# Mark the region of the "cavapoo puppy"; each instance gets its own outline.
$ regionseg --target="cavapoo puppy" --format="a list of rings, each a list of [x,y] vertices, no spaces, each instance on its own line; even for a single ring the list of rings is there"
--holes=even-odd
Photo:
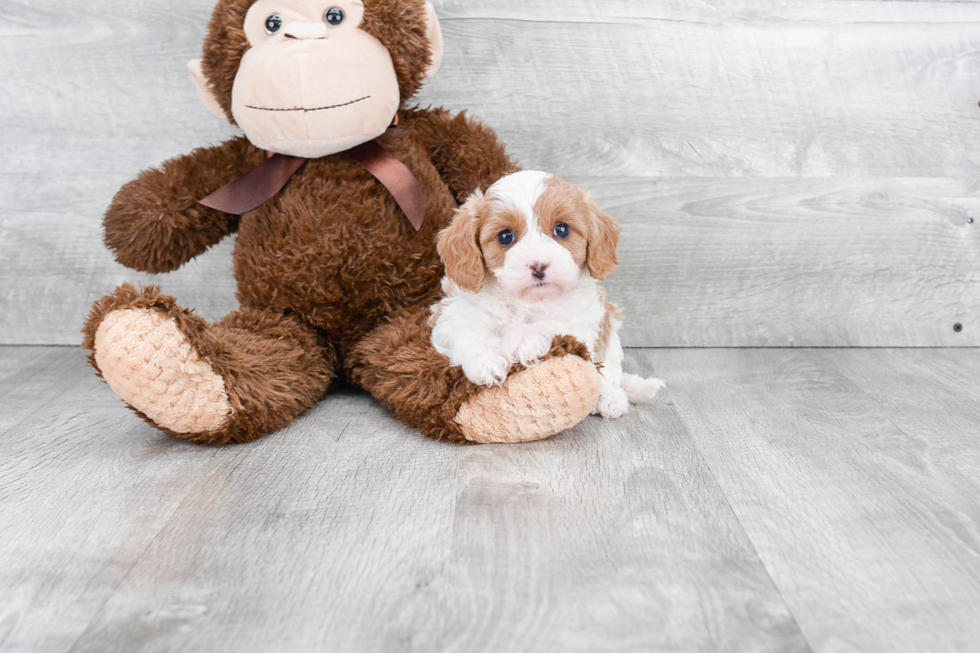
[[[622,372],[623,352],[618,330],[623,321],[620,309],[607,301],[600,282],[616,269],[619,228],[615,220],[601,211],[589,194],[555,176],[541,172],[525,171],[502,178],[484,194],[477,192],[457,211],[453,223],[438,236],[438,251],[445,264],[444,299],[433,307],[432,344],[474,383],[487,386],[503,383],[513,362],[532,365],[550,350],[555,335],[571,335],[585,344],[603,376],[600,397],[594,412],[610,419],[627,414],[630,404],[652,400],[665,383]]]

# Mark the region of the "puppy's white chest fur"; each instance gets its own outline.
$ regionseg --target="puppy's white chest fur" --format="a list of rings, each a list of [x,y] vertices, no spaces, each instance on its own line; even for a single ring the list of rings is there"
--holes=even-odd
[[[466,292],[447,279],[444,283],[445,298],[436,310],[438,314],[433,333],[433,342],[437,350],[453,359],[453,364],[462,365],[467,356],[459,349],[461,333],[470,334],[472,345],[498,350],[506,361],[507,368],[513,363],[532,364],[549,352],[554,336],[570,335],[586,345],[594,357],[599,340],[606,311],[600,288],[593,278],[585,276],[576,288],[553,300],[538,302],[526,302],[506,297],[496,282],[489,280],[480,293]]]

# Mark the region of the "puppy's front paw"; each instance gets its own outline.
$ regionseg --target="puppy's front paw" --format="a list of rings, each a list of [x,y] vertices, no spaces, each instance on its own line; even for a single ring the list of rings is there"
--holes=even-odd
[[[620,418],[628,413],[630,401],[626,391],[618,387],[608,387],[602,389],[597,404],[593,413],[608,419]]]
[[[522,365],[529,366],[538,363],[540,359],[550,351],[554,338],[550,335],[542,333],[536,333],[529,335],[520,342],[515,351],[513,358],[521,362]]]
[[[465,375],[471,382],[477,385],[488,386],[501,385],[506,380],[510,366],[509,360],[498,354],[490,354],[471,358],[462,364],[462,368]]]

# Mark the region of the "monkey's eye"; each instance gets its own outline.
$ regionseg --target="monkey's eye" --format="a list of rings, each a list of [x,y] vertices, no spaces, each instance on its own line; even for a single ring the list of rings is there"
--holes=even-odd
[[[504,230],[499,234],[497,239],[500,245],[506,247],[511,245],[515,240],[515,235],[513,231],[509,230]]]
[[[324,18],[327,23],[333,27],[337,27],[344,23],[345,19],[345,13],[340,7],[332,7],[325,12]]]
[[[571,232],[570,228],[567,224],[563,223],[559,223],[555,225],[553,232],[555,236],[560,239],[565,239],[569,237]]]
[[[280,14],[273,14],[266,19],[265,24],[267,33],[271,35],[275,34],[282,28],[283,20]]]

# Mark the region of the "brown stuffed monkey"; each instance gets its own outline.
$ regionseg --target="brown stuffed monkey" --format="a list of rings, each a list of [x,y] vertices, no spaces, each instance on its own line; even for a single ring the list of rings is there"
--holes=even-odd
[[[425,79],[438,69],[443,43],[433,7],[419,0],[220,0],[211,19],[202,59],[189,66],[202,99],[213,113],[240,126],[245,135],[215,147],[200,149],[145,172],[120,190],[104,218],[105,242],[122,265],[155,274],[175,270],[232,233],[239,234],[233,258],[240,310],[211,325],[152,286],[139,290],[127,283],[96,303],[83,331],[90,362],[113,390],[150,424],[178,438],[217,445],[248,441],[288,425],[326,395],[334,379],[343,378],[367,390],[399,418],[432,437],[459,442],[516,442],[546,438],[578,423],[590,413],[598,396],[599,377],[583,345],[569,338],[556,338],[552,352],[532,368],[514,367],[504,386],[476,387],[430,345],[429,307],[439,299],[443,270],[434,245],[437,233],[450,224],[455,209],[472,193],[517,169],[492,131],[461,114],[406,107]]]

